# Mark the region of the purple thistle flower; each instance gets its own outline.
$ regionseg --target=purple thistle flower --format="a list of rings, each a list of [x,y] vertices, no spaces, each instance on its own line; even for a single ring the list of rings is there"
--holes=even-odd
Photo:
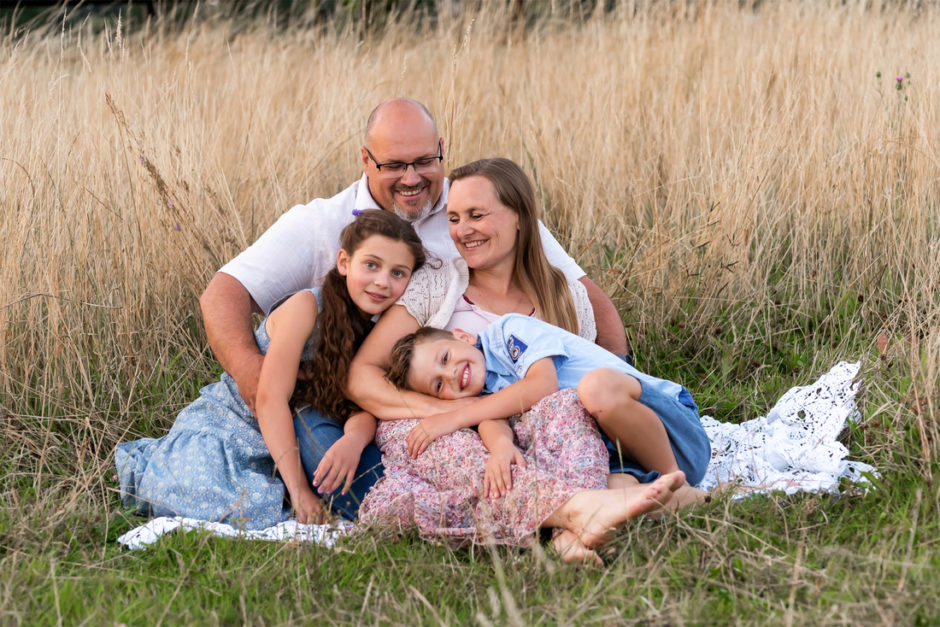
[[[904,79],[904,77],[902,76],[898,76],[897,75],[896,80],[898,83],[902,83]]]

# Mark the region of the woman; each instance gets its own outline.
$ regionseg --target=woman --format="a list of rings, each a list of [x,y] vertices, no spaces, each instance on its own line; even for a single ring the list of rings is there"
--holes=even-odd
[[[593,341],[596,334],[592,310],[582,284],[566,281],[562,273],[548,263],[541,249],[534,191],[525,173],[508,159],[486,159],[463,166],[452,173],[448,209],[451,235],[461,256],[440,268],[427,268],[416,274],[402,300],[385,314],[353,360],[347,393],[358,405],[382,418],[420,418],[461,408],[474,400],[444,401],[410,391],[395,389],[384,377],[392,347],[399,338],[425,325],[450,329],[461,328],[474,335],[504,313],[530,314]],[[429,459],[409,460],[400,446],[415,423],[407,420],[381,421],[377,437],[386,467],[386,478],[365,501],[365,519],[383,524],[412,515],[414,523],[421,519],[422,508],[433,510],[443,491],[447,493],[442,502],[455,515],[447,519],[454,529],[421,529],[425,535],[445,534],[466,539],[477,539],[482,504],[474,495],[478,487],[471,481],[455,486],[452,476],[442,476],[459,459],[461,472],[473,478],[480,474],[486,450],[480,447],[498,434],[494,431],[510,429],[504,421],[481,425],[478,437],[470,432],[455,434]],[[579,446],[593,436],[577,426],[584,424],[583,410],[572,397],[563,392],[550,408],[533,408],[524,422],[547,424],[539,412],[546,411],[568,425],[581,470],[566,475],[560,483],[544,472],[539,476],[524,470],[525,454],[503,454],[503,465],[518,464],[516,475],[523,474],[521,489],[526,495],[514,500],[525,521],[505,533],[506,542],[518,542],[522,537],[520,530],[553,525],[548,512],[561,512],[567,498],[581,491],[606,489],[606,462],[598,463],[605,450]],[[556,547],[572,555],[592,557],[591,544],[582,544],[583,538],[567,529],[556,536]],[[637,482],[628,479],[610,487],[624,488],[623,498],[642,498]],[[531,506],[530,495],[541,488],[541,495],[552,494],[547,510]],[[531,426],[513,424],[517,441],[525,448],[523,432]],[[396,494],[411,492],[403,507]],[[676,487],[672,487],[658,498],[670,498]],[[450,506],[475,501],[470,509]],[[433,524],[435,513],[424,518]]]
[[[398,391],[385,378],[391,348],[398,339],[422,326],[433,326],[448,329],[460,328],[474,334],[502,315],[512,313],[532,315],[593,341],[596,333],[592,309],[584,287],[578,281],[567,281],[562,273],[549,264],[540,246],[537,207],[531,183],[518,165],[508,159],[496,158],[477,161],[452,171],[447,211],[450,223],[450,233],[461,256],[436,267],[427,266],[415,274],[402,299],[385,313],[352,362],[347,392],[352,400],[365,409],[372,406],[383,416],[427,416],[456,409],[460,406],[415,392]]]

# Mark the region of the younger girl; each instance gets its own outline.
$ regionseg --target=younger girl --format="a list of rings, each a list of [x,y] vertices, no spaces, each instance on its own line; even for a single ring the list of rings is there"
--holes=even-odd
[[[180,413],[169,433],[161,439],[146,438],[118,445],[115,456],[123,502],[150,516],[173,515],[228,522],[249,529],[264,528],[289,518],[288,497],[299,523],[313,522],[323,517],[324,509],[302,467],[292,420],[291,404],[309,404],[344,423],[344,435],[328,452],[312,478],[327,493],[343,482],[348,486],[356,472],[362,450],[374,438],[375,420],[345,400],[343,393],[350,360],[372,325],[372,318],[389,308],[403,292],[412,274],[426,260],[421,243],[411,225],[388,211],[368,210],[343,229],[336,267],[328,274],[323,286],[292,295],[260,324],[254,336],[265,357],[259,381],[256,417],[242,400],[233,379],[225,372],[221,380],[202,389],[200,397]],[[305,381],[297,385],[298,363],[307,374]]]

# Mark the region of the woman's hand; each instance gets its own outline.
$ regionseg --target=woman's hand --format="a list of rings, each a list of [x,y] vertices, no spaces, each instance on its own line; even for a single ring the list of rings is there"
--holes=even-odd
[[[343,487],[341,494],[346,494],[355,478],[355,474],[364,448],[357,438],[345,434],[329,448],[315,471],[313,485],[320,494],[331,493],[342,483]]]
[[[522,452],[509,440],[503,440],[491,452],[485,467],[483,494],[485,498],[500,498],[508,494],[512,487],[511,465],[515,464],[525,469],[526,465]]]

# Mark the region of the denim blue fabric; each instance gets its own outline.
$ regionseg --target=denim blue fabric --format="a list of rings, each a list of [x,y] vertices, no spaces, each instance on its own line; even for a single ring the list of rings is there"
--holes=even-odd
[[[652,410],[658,415],[666,430],[679,467],[685,474],[689,484],[694,486],[701,481],[704,476],[711,457],[710,441],[700,421],[698,411],[653,386],[642,385],[640,402]],[[632,460],[623,459],[615,444],[602,432],[602,438],[610,454],[610,473],[630,473],[642,483],[654,481],[661,474],[655,471],[648,471]]]
[[[294,423],[302,463],[308,479],[312,481],[317,467],[328,449],[343,436],[343,428],[335,421],[308,407],[301,410],[295,414]],[[371,442],[363,451],[353,481],[347,494],[341,495],[342,485],[332,492],[319,495],[330,505],[333,511],[352,521],[357,518],[359,506],[366,493],[383,474],[380,450]]]
[[[136,506],[140,514],[152,516],[181,516],[203,520],[224,522],[246,529],[261,529],[289,519],[290,511],[285,486],[277,473],[256,419],[241,397],[234,379],[224,372],[220,380],[203,388],[199,397],[179,413],[170,432],[158,439],[146,438],[118,444],[114,455],[122,501],[126,506]],[[261,352],[265,353],[270,343],[263,321],[255,331],[255,339]],[[309,359],[312,349],[312,337],[304,350],[303,359]],[[318,288],[313,291],[319,300]]]

